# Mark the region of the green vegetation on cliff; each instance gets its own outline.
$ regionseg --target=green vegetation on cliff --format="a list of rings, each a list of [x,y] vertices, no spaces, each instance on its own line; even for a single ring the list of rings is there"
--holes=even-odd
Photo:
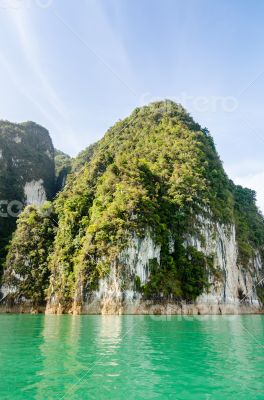
[[[171,102],[154,104],[134,111],[130,117],[118,123],[106,133],[105,137],[96,145],[90,160],[83,169],[59,196],[54,206],[58,215],[59,227],[50,264],[53,277],[52,288],[61,302],[71,301],[81,286],[88,290],[93,288],[98,278],[106,273],[112,264],[117,261],[120,253],[127,245],[131,232],[143,237],[146,228],[150,226],[155,241],[161,245],[164,253],[164,263],[167,263],[169,235],[173,235],[174,240],[183,242],[183,231],[191,228],[195,215],[210,206],[225,219],[230,216],[229,203],[230,192],[218,194],[219,183],[224,185],[223,181],[227,180],[215,151],[211,137],[197,125],[182,107]],[[198,276],[203,291],[204,275]],[[218,176],[210,177],[218,167]],[[196,284],[190,281],[189,285]]]
[[[32,205],[26,207],[22,214],[20,215],[17,229],[14,234],[11,242],[8,255],[5,264],[5,271],[3,279],[5,285],[12,289],[8,297],[9,304],[18,303],[22,298],[29,301],[34,305],[43,305],[45,302],[46,294],[45,292],[49,283],[49,277],[48,258],[52,249],[55,229],[53,217],[53,212],[51,203],[47,202],[40,208]]]
[[[24,190],[25,184],[34,181],[42,180],[48,199],[52,198],[54,194],[54,180],[55,176],[54,169],[54,150],[51,139],[47,130],[40,126],[32,122],[28,122],[17,124],[11,123],[7,121],[0,121],[0,198],[1,202],[0,207],[0,265],[5,255],[5,248],[16,225],[16,220],[15,216],[21,207],[26,201]],[[8,207],[11,207],[12,213],[9,212]]]
[[[241,261],[245,262],[255,249],[264,247],[264,225],[263,218],[256,208],[254,192],[236,186],[229,180],[224,171],[212,138],[207,130],[200,127],[181,106],[169,101],[152,104],[135,110],[131,115],[108,130],[103,139],[82,153],[74,163],[73,172],[66,187],[58,196],[54,203],[54,208],[58,225],[53,245],[48,247],[42,241],[43,254],[51,253],[48,262],[51,279],[49,294],[66,308],[74,301],[82,303],[84,297],[97,287],[98,279],[106,275],[111,267],[120,262],[120,253],[128,246],[131,235],[136,235],[143,238],[148,229],[155,243],[161,246],[161,263],[159,269],[153,259],[149,266],[151,273],[149,282],[143,287],[135,276],[135,284],[147,299],[160,294],[167,298],[176,298],[191,301],[208,288],[208,274],[212,272],[211,259],[191,247],[185,248],[183,244],[187,234],[198,234],[197,215],[227,224],[236,223]],[[18,245],[19,240],[14,236],[11,248],[17,239],[17,253],[26,253],[26,248]],[[12,264],[16,269],[16,259],[12,259]],[[172,243],[175,251],[169,251]]]
[[[70,173],[72,168],[72,160],[70,156],[59,150],[55,149],[55,159],[54,157],[55,165],[55,176],[56,174],[55,191],[56,193],[62,190],[66,182],[67,177]]]
[[[259,249],[264,260],[264,231],[263,227],[264,221],[262,214],[258,210],[256,203],[256,193],[252,190],[239,186],[231,185],[235,204],[234,209],[234,213],[236,225],[237,238],[239,249],[239,256],[241,263],[246,264],[250,258],[254,253],[254,249]]]

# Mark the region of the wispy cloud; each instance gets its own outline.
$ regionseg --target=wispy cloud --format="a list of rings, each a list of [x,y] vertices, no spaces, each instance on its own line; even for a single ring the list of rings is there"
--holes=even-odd
[[[114,77],[119,79],[126,87],[131,95],[139,101],[139,96],[135,87],[135,79],[128,50],[123,40],[124,35],[118,22],[118,19],[123,17],[116,15],[115,24],[111,23],[110,22],[106,12],[107,5],[104,1],[96,0],[92,0],[84,3],[84,11],[85,19],[83,20],[82,33],[83,37],[95,54],[103,60],[106,68],[111,72]]]
[[[36,34],[32,28],[33,24],[31,16],[33,11],[30,11],[24,7],[20,7],[19,9],[6,9],[10,20],[14,27],[17,34],[17,40],[20,45],[20,48],[28,65],[34,75],[38,83],[41,88],[42,94],[53,108],[62,118],[67,118],[69,114],[69,110],[65,106],[65,105],[58,95],[51,83],[39,60],[40,60],[39,45],[35,38]]]
[[[41,101],[39,101],[35,95],[31,93],[26,83],[17,73],[13,66],[2,52],[0,52],[0,63],[17,89],[22,94],[24,98],[28,100],[31,104],[44,118],[48,126],[44,126],[52,130],[51,134],[52,133],[56,132],[55,139],[58,144],[62,143],[70,149],[75,152],[79,151],[79,146],[76,140],[75,136],[71,130],[65,122],[62,123],[57,117],[50,112],[49,108],[45,107]]]
[[[59,130],[60,129],[55,118],[52,115],[43,105],[41,102],[40,102],[33,96],[28,88],[25,83],[23,83],[16,71],[8,60],[6,56],[1,52],[0,53],[0,62],[3,67],[4,67],[10,78],[13,83],[16,87],[22,94],[25,98],[29,100],[32,104],[46,119],[49,123],[57,129]]]
[[[3,32],[7,32],[11,35],[10,42],[12,46],[11,50],[7,46],[1,45],[0,52],[0,62],[2,81],[6,75],[16,89],[13,93],[13,103],[16,104],[14,96],[29,103],[26,109],[24,120],[30,119],[32,115],[35,116],[34,120],[42,124],[49,129],[54,141],[55,145],[63,148],[67,151],[75,153],[79,151],[79,145],[76,139],[75,131],[72,128],[72,113],[58,93],[52,82],[52,80],[41,61],[43,58],[45,45],[47,44],[46,40],[39,37],[35,24],[37,20],[33,7],[21,7],[15,8],[7,7],[1,14],[2,21],[6,23],[6,31],[3,27]],[[48,46],[46,57],[51,57],[50,50]],[[6,93],[7,98],[10,94]]]

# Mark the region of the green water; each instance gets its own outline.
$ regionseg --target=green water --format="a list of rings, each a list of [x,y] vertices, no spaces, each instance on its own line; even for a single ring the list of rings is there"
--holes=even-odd
[[[264,316],[257,315],[253,316],[182,317],[120,316],[65,316],[0,315],[1,336],[0,341],[0,399],[174,399],[226,399],[248,400],[253,399],[264,399]]]

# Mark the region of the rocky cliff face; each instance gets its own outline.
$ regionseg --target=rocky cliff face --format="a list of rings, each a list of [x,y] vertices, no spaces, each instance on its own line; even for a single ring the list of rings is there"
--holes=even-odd
[[[5,121],[0,121],[0,209],[1,213],[0,220],[0,258],[4,256],[4,247],[7,243],[13,230],[15,229],[16,219],[25,204],[32,204],[41,205],[47,199],[51,199],[54,193],[54,181],[55,177],[54,164],[54,149],[51,139],[47,130],[40,126],[32,122],[16,124]]]
[[[32,191],[36,190],[35,200],[42,201],[38,196],[39,186],[43,187],[46,193],[46,197],[51,198],[54,193],[54,148],[48,131],[44,128],[32,122],[16,124],[5,121],[0,121],[0,150],[1,156],[0,160],[1,164],[1,197],[7,192],[9,196],[16,193],[15,190],[20,191],[20,198],[23,202],[27,200],[28,189],[32,196]],[[35,188],[33,187],[35,182],[39,182],[39,184],[35,184]],[[11,186],[16,185],[16,188]],[[6,184],[6,188],[3,186]]]
[[[56,180],[55,187],[56,193],[62,190],[64,187],[66,183],[67,177],[71,171],[72,165],[72,161],[71,157],[59,150],[55,149],[55,166]]]
[[[257,210],[253,191],[235,186],[230,182],[224,172],[210,135],[199,127],[181,107],[171,103],[159,103],[133,112],[131,127],[127,119],[109,131],[103,141],[96,146],[86,169],[87,176],[79,187],[74,184],[70,190],[71,195],[76,195],[76,202],[80,201],[79,196],[85,185],[91,188],[91,202],[88,206],[89,212],[85,225],[86,231],[76,229],[80,237],[73,236],[79,245],[74,264],[64,263],[69,246],[61,230],[63,226],[70,236],[74,229],[76,210],[68,215],[70,223],[62,216],[56,240],[52,269],[50,293],[46,312],[123,313],[227,313],[257,311],[262,307],[258,289],[264,272],[261,257],[264,241],[264,227],[263,218]],[[98,165],[100,173],[95,184],[92,178],[94,165]],[[68,298],[67,285],[71,285],[71,293]],[[100,151],[101,145],[106,153],[105,158]],[[67,206],[63,212],[70,211]],[[67,280],[68,275],[73,281]]]
[[[216,278],[211,275],[210,280],[211,286],[208,293],[203,293],[197,300],[198,303],[221,305],[226,305],[232,308],[240,307],[246,304],[257,308],[261,306],[257,293],[257,287],[262,278],[264,272],[261,257],[259,251],[255,250],[253,255],[248,261],[246,265],[242,265],[239,261],[238,256],[239,251],[236,239],[236,229],[235,225],[222,225],[213,223],[205,219],[202,225],[202,234],[205,239],[203,243],[196,237],[188,237],[187,242],[208,255],[213,255],[214,267],[220,274]]]
[[[200,234],[195,236],[187,235],[185,239],[185,245],[194,247],[213,259],[213,270],[218,274],[209,274],[209,287],[193,303],[183,302],[175,302],[161,296],[157,299],[147,300],[137,288],[137,279],[143,285],[148,282],[151,273],[150,262],[155,259],[160,267],[161,248],[152,238],[149,230],[143,238],[135,236],[131,237],[129,246],[122,251],[117,262],[112,265],[108,274],[99,280],[98,290],[87,294],[81,308],[76,302],[70,311],[74,313],[135,314],[226,314],[258,312],[262,309],[262,305],[258,297],[257,288],[264,276],[264,269],[258,249],[245,267],[238,262],[238,246],[236,240],[236,232],[235,225],[221,225],[211,221],[202,219],[199,224],[201,229]],[[58,304],[56,297],[52,297],[49,302],[47,308],[48,313],[61,312],[62,308]],[[173,253],[173,243],[171,243],[171,253]]]
[[[208,131],[200,127],[181,106],[169,101],[152,104],[134,111],[131,116],[119,122],[107,132],[103,139],[83,153],[76,161],[71,177],[64,189],[49,207],[50,212],[34,209],[27,209],[20,216],[17,229],[13,237],[7,259],[5,275],[5,287],[10,289],[10,298],[15,305],[36,308],[43,305],[45,293],[47,293],[47,313],[105,313],[204,314],[246,312],[258,312],[264,303],[263,270],[264,238],[264,220],[256,205],[255,192],[236,185],[228,179],[215,148],[213,140]]]

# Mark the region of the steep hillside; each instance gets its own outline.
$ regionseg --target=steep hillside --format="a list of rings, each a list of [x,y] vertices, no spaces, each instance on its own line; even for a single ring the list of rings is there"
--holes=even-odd
[[[55,173],[56,177],[55,188],[56,193],[62,190],[66,183],[67,176],[70,174],[72,167],[72,160],[70,156],[59,150],[55,149],[55,160],[54,158],[55,164]]]
[[[40,267],[50,271],[50,278],[41,283],[47,288],[48,312],[101,312],[105,313],[136,312],[197,312],[227,312],[230,305],[230,312],[258,309],[263,295],[261,281],[263,270],[262,258],[264,239],[264,221],[255,204],[255,195],[252,191],[235,186],[226,176],[209,132],[199,126],[181,106],[167,100],[137,109],[126,119],[115,124],[97,144],[87,151],[86,164],[76,162],[75,172],[50,209],[50,222],[53,221],[53,243],[51,251],[50,240],[38,242],[34,247],[42,254],[46,254]],[[21,231],[32,230],[30,209],[19,219],[24,228],[17,231],[12,242],[6,265],[5,288],[13,302],[18,304],[23,296],[29,304],[39,305],[32,295],[35,274],[39,275],[39,266],[36,257],[30,257],[30,241],[20,245]],[[31,282],[29,291],[25,290],[27,278]],[[23,275],[23,263],[28,267],[27,273]],[[10,277],[19,276],[15,283]],[[41,235],[50,235],[50,229]],[[18,279],[20,275],[25,276],[23,280]]]
[[[16,218],[23,205],[33,203],[40,204],[54,195],[54,149],[48,131],[42,127],[32,122],[16,124],[5,121],[0,121],[0,195],[1,203],[0,207],[1,211],[0,222],[0,258],[3,257],[4,249],[16,224]]]

